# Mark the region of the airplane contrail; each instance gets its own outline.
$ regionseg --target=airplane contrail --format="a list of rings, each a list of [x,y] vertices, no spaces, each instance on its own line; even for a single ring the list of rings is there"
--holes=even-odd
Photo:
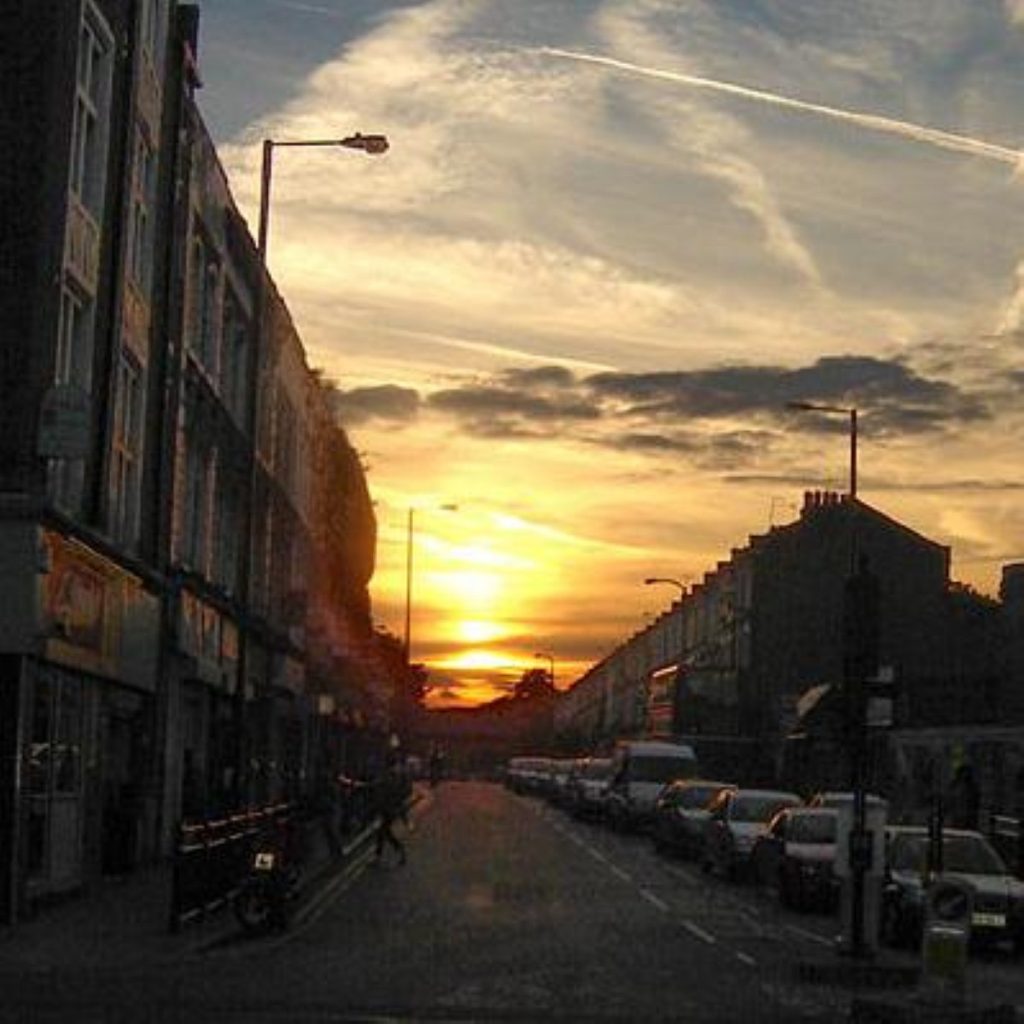
[[[898,136],[944,149],[1006,163],[1018,168],[1022,166],[1024,155],[1021,151],[967,136],[864,112],[833,107],[801,100],[729,82],[693,75],[648,67],[609,57],[550,47],[540,47],[536,52],[553,57],[598,65],[645,77],[654,78],[726,94],[858,125],[874,131]]]

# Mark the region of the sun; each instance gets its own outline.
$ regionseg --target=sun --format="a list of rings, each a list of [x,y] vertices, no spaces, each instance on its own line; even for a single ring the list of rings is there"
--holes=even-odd
[[[505,631],[501,626],[494,622],[485,620],[474,620],[467,619],[457,622],[455,629],[458,639],[463,642],[472,644],[487,643],[503,636]]]

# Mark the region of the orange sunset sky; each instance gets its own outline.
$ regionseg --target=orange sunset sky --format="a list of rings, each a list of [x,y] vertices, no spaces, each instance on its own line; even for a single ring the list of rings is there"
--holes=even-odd
[[[793,399],[857,406],[861,414],[860,497],[952,550],[954,576],[994,595],[1003,563],[1024,558],[1021,464],[1024,438],[1024,183],[1018,151],[1024,102],[1024,4],[999,0],[801,0],[768,6],[740,0],[393,0],[204,0],[200,100],[242,210],[255,225],[261,139],[337,138],[357,131],[386,133],[392,148],[379,158],[341,149],[277,151],[269,262],[310,354],[340,388],[338,412],[366,465],[380,530],[374,618],[400,636],[404,628],[408,509],[415,508],[412,657],[428,664],[438,703],[471,703],[496,697],[550,653],[561,687],[670,605],[672,589],[642,586],[647,575],[697,579],[751,534],[794,518],[804,488],[846,488],[848,456],[843,418],[786,411]]]

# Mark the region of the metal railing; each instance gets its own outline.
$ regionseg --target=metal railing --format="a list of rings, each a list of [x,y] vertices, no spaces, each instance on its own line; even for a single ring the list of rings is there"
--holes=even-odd
[[[221,908],[233,898],[247,869],[253,841],[273,823],[282,823],[297,813],[293,804],[281,803],[212,820],[197,822],[183,822],[179,827],[174,854],[169,929],[174,933],[190,921],[201,918]]]

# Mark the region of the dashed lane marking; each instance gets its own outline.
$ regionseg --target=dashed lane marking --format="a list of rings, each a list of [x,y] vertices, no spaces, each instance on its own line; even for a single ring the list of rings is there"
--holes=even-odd
[[[737,959],[748,966],[755,967],[757,966],[757,961],[751,956],[741,951],[736,951],[735,955]]]
[[[670,911],[670,905],[655,894],[648,890],[641,888],[639,890],[640,894],[647,902],[664,912]]]
[[[686,930],[699,939],[710,945],[716,945],[717,941],[713,935],[691,921],[684,919],[681,923]]]
[[[610,871],[621,880],[628,883],[633,883],[633,877],[616,865],[607,860],[606,862]]]

